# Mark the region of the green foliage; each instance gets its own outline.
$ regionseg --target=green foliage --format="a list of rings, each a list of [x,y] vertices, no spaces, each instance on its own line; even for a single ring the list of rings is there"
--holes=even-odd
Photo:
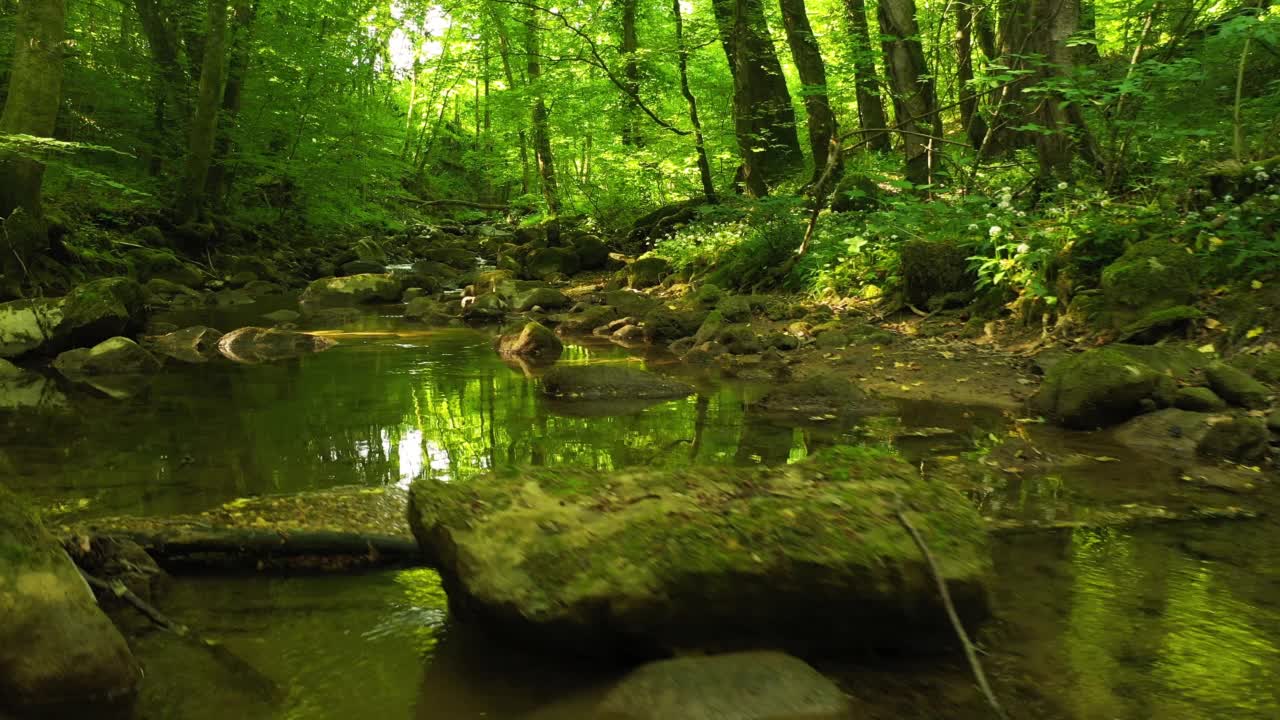
[[[654,253],[670,260],[675,268],[701,274],[719,287],[747,292],[772,287],[795,284],[795,277],[778,275],[780,270],[789,267],[803,239],[805,219],[802,200],[794,197],[779,197],[742,205],[712,206],[704,209],[698,220],[656,245]]]

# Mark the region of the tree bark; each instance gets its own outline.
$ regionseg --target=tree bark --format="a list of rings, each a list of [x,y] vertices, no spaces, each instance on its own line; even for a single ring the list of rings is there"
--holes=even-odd
[[[955,0],[956,31],[955,44],[957,56],[957,90],[962,126],[971,145],[980,151],[988,126],[978,111],[978,96],[972,87],[973,73],[973,33],[975,18],[972,0]]]
[[[901,131],[906,161],[905,176],[915,185],[927,185],[932,183],[939,142],[942,134],[933,80],[929,78],[919,34],[914,0],[880,0],[878,13],[887,71],[892,91],[895,111],[895,127]]]
[[[802,83],[807,118],[810,147],[814,163],[813,181],[817,181],[826,169],[828,153],[831,141],[837,130],[836,119],[829,102],[826,69],[817,40],[808,18],[804,0],[780,0],[780,7],[792,56]]]
[[[888,122],[883,102],[879,92],[879,86],[869,32],[865,0],[843,0],[854,58],[856,98],[861,128],[887,128]],[[877,152],[888,152],[891,148],[891,137],[885,132],[863,133],[863,142],[868,149]]]
[[[257,11],[257,0],[233,0],[234,26],[226,82],[223,92],[221,121],[218,130],[213,164],[209,171],[207,189],[216,204],[225,203],[231,186],[230,157],[234,149],[232,134],[235,128],[242,105],[243,89],[248,70],[251,51],[251,32]]]
[[[54,132],[61,99],[66,12],[65,0],[25,0],[19,5],[15,34],[15,47],[7,97],[0,119],[0,133],[51,137]],[[0,244],[6,278],[15,284],[29,257],[45,251],[48,240],[42,214],[41,195],[44,165],[37,160],[14,153],[0,154],[0,223],[4,223]],[[20,221],[8,222],[19,209],[24,216]]]
[[[721,39],[730,67],[734,83],[733,105],[736,136],[743,162],[739,178],[746,192],[753,197],[764,197],[769,186],[803,161],[796,129],[795,114],[780,63],[770,38],[761,0],[712,0]]]
[[[1033,45],[1035,50],[1044,57],[1045,63],[1038,76],[1041,82],[1070,74],[1073,64],[1073,50],[1067,46],[1067,41],[1078,29],[1080,14],[1080,0],[1032,0],[1036,19]],[[1044,130],[1035,134],[1034,139],[1042,182],[1056,176],[1069,176],[1073,153],[1073,144],[1070,132],[1072,122],[1067,112],[1065,99],[1057,92],[1043,94],[1036,106],[1035,117]]]
[[[541,83],[541,60],[540,29],[537,23],[536,10],[530,6],[526,28],[527,75],[532,95],[531,116],[535,156],[541,183],[542,193],[550,214],[554,216],[559,215],[561,206],[549,130],[549,116]]]
[[[708,203],[716,203],[717,199],[706,149],[696,98],[692,93],[688,79],[688,51],[684,41],[682,12],[680,4],[681,0],[672,0],[672,8],[674,20],[679,74],[681,91],[688,105],[690,119],[694,134],[697,161],[704,197]]]
[[[639,47],[636,25],[637,0],[622,0],[622,41],[620,50],[624,61],[623,75],[625,88],[630,96],[638,98],[640,87],[639,65],[637,55]],[[640,124],[636,116],[639,111],[634,100],[628,99],[624,115],[621,139],[623,146],[642,146],[642,139],[639,133]]]
[[[227,26],[227,0],[208,0],[208,31],[203,43],[204,48],[197,106],[191,125],[190,139],[183,181],[179,189],[177,209],[179,223],[199,220],[203,215],[207,196],[205,191],[213,156],[223,89]]]

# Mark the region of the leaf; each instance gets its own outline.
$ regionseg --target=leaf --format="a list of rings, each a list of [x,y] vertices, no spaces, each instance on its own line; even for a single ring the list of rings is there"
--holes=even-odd
[[[1261,290],[1263,287],[1263,283],[1258,280],[1254,280],[1249,284],[1253,290]]]
[[[1197,348],[1198,352],[1205,354],[1212,354],[1216,352],[1214,345],[1210,343]]]
[[[1252,339],[1256,338],[1260,336],[1265,332],[1264,328],[1260,327],[1255,327],[1246,332],[1246,339]]]

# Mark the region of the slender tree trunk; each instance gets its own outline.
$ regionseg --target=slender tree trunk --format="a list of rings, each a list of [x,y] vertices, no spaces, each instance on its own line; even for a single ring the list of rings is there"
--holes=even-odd
[[[158,78],[174,114],[184,123],[190,119],[189,77],[179,62],[180,46],[176,30],[158,0],[134,0],[134,6],[153,61],[158,69]]]
[[[880,0],[878,13],[886,61],[887,72],[894,97],[895,127],[902,131],[902,139],[906,160],[905,178],[917,185],[931,184],[941,132],[941,121],[938,113],[934,84],[928,75],[923,50],[920,41],[914,0]]]
[[[1070,75],[1073,65],[1073,52],[1066,42],[1078,29],[1080,13],[1080,0],[1032,0],[1035,7],[1035,49],[1046,60],[1040,72],[1040,81]],[[1035,114],[1042,129],[1034,138],[1042,182],[1056,176],[1069,176],[1074,146],[1071,134],[1072,122],[1066,111],[1066,100],[1057,93],[1051,93],[1039,99]]]
[[[401,150],[401,160],[408,159],[411,145],[415,135],[414,128],[416,114],[420,63],[415,56],[410,71],[410,95],[407,109],[405,127],[405,134]]]
[[[233,0],[234,17],[233,32],[225,85],[222,100],[222,112],[215,145],[214,161],[209,171],[207,189],[214,203],[220,205],[225,203],[229,195],[231,183],[231,157],[234,151],[233,136],[242,106],[243,90],[249,66],[251,51],[251,33],[257,10],[257,0]]]
[[[814,163],[814,182],[826,171],[828,153],[832,137],[837,133],[837,123],[828,98],[826,69],[819,47],[808,18],[804,0],[780,0],[780,7],[792,56],[802,83],[807,118],[810,147]]]
[[[796,129],[795,114],[780,63],[770,37],[761,0],[712,0],[721,38],[733,76],[735,133],[743,160],[739,178],[747,193],[755,198],[767,195],[767,187],[803,161]]]
[[[955,44],[957,59],[957,90],[962,126],[971,145],[976,149],[980,149],[987,130],[986,122],[978,111],[978,96],[971,84],[974,77],[973,66],[973,33],[975,18],[972,0],[954,0],[956,25]]]
[[[688,78],[688,51],[684,39],[681,0],[672,0],[672,9],[675,25],[678,64],[681,92],[688,105],[690,121],[693,128],[697,161],[704,197],[708,203],[717,203],[717,198],[698,111],[697,100],[691,90]]]
[[[179,222],[193,221],[202,217],[206,201],[205,189],[213,156],[223,88],[227,27],[227,0],[208,0],[208,31],[205,38],[196,114],[191,123],[190,141],[183,180],[179,190],[177,209]]]
[[[515,90],[518,86],[511,58],[511,41],[503,19],[493,10],[492,6],[486,6],[499,38],[499,53],[508,89]],[[530,167],[528,135],[522,126],[518,131],[519,150],[521,161],[522,193],[527,194],[531,192],[532,182]]]
[[[541,84],[541,60],[540,29],[537,23],[536,10],[531,6],[527,20],[526,49],[527,55],[527,75],[532,94],[531,120],[535,155],[544,199],[552,216],[559,215],[561,206],[549,131],[549,116]]]
[[[48,137],[53,135],[61,99],[66,11],[65,0],[25,0],[19,4],[15,35],[15,48],[6,101],[0,117],[0,133]],[[47,249],[47,234],[42,215],[41,196],[44,165],[34,159],[0,152],[0,249],[4,259],[0,263],[9,284],[15,285],[29,258]],[[20,210],[21,219],[14,215]]]
[[[640,89],[640,74],[637,54],[639,49],[638,37],[636,28],[637,0],[622,0],[622,41],[620,50],[624,61],[623,80],[626,89],[629,94],[623,119],[621,141],[624,146],[640,146],[642,142],[640,131],[641,125],[637,116],[639,109],[630,97],[638,97]]]
[[[844,0],[844,6],[854,58],[856,96],[860,125],[865,129],[887,128],[888,122],[880,91],[869,33],[865,0]],[[863,141],[870,150],[877,152],[888,152],[891,148],[891,138],[886,132],[871,132],[863,134]]]

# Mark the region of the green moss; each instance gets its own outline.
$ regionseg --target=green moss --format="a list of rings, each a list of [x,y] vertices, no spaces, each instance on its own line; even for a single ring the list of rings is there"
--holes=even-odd
[[[1125,326],[1121,332],[1121,341],[1126,342],[1153,343],[1168,335],[1184,330],[1193,322],[1204,317],[1204,313],[1193,307],[1185,305],[1179,305],[1150,312],[1139,319]]]
[[[6,565],[29,564],[33,559],[54,553],[57,544],[44,528],[38,515],[17,495],[0,484],[0,570],[4,570]]]
[[[1115,262],[1105,268],[1102,274],[1102,287],[1108,303],[1114,307],[1134,311],[1157,309],[1188,304],[1194,297],[1199,277],[1196,260],[1184,245],[1173,243],[1163,239],[1153,239],[1135,243]]]

